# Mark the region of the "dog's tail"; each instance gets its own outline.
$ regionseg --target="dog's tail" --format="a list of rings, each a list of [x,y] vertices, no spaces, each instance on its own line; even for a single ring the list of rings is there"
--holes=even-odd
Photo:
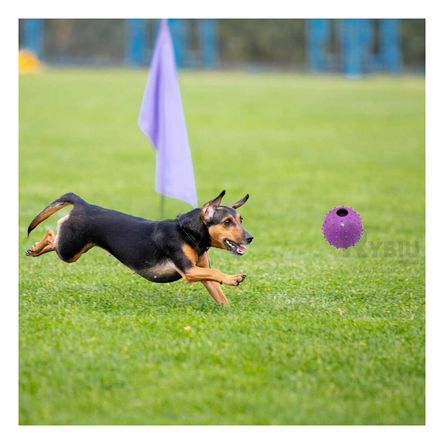
[[[53,214],[63,208],[69,205],[75,205],[77,204],[86,203],[82,198],[73,193],[67,193],[62,196],[54,201],[38,214],[32,221],[29,226],[27,231],[29,235],[34,228]]]

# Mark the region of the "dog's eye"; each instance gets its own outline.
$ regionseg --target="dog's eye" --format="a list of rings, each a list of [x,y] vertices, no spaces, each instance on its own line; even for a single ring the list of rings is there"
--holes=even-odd
[[[228,226],[232,225],[232,221],[230,219],[226,219],[224,222],[225,227],[226,226]]]

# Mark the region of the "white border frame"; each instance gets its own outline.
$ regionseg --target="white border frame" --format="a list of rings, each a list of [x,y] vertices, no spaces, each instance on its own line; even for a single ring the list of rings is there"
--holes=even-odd
[[[442,135],[443,119],[443,65],[442,46],[444,25],[438,10],[439,2],[369,0],[365,3],[350,0],[297,2],[275,0],[263,5],[253,1],[227,0],[220,2],[189,0],[169,2],[165,0],[157,4],[132,0],[100,2],[79,0],[68,3],[51,0],[22,0],[3,11],[0,20],[0,46],[2,59],[1,106],[2,129],[4,134],[0,162],[2,187],[2,232],[6,241],[2,256],[2,305],[0,325],[2,329],[1,422],[5,442],[58,443],[62,440],[66,443],[104,439],[111,443],[138,439],[174,439],[181,443],[241,441],[255,441],[264,442],[293,440],[298,437],[302,442],[322,441],[346,443],[402,440],[407,443],[443,441],[443,377],[444,371],[442,355],[443,323],[442,259],[443,243],[442,177],[444,144]],[[192,18],[212,17],[216,18],[309,18],[318,17],[339,18],[346,17],[427,18],[427,148],[426,152],[427,218],[427,414],[427,426],[304,426],[244,427],[120,426],[57,427],[47,426],[18,426],[18,327],[17,322],[18,294],[18,258],[16,237],[18,222],[18,82],[17,59],[18,19],[33,17],[62,18],[128,18],[132,17],[161,18],[165,17]]]

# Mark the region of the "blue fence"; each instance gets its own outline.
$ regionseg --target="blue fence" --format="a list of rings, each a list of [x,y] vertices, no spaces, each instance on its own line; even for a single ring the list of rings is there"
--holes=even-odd
[[[134,66],[143,65],[145,61],[146,46],[152,46],[153,42],[148,41],[146,26],[146,20],[140,19],[128,19],[126,25],[127,30],[126,35],[127,39],[126,58],[127,63]],[[193,64],[210,69],[216,67],[218,60],[216,20],[208,19],[198,20],[199,36],[199,53],[197,59]],[[185,67],[191,64],[187,56],[189,48],[187,46],[190,31],[188,21],[180,19],[169,19],[169,25],[174,43],[176,62],[179,67]]]
[[[398,73],[402,71],[402,56],[400,38],[400,19],[345,19],[341,20],[311,19],[306,21],[305,44],[308,67],[315,72],[342,72],[350,77],[356,77],[368,72],[383,71]],[[190,48],[192,29],[189,20],[179,19],[170,19],[169,23],[174,43],[177,66],[182,67],[197,67],[209,69],[219,67],[218,20],[209,19],[195,20],[197,31],[195,38],[198,48]],[[149,20],[139,19],[127,19],[125,23],[124,39],[125,39],[124,62],[131,66],[146,65],[154,42],[153,32],[148,32]],[[21,46],[28,48],[45,61],[44,29],[43,20],[39,19],[23,19]]]
[[[306,41],[309,67],[315,72],[325,72],[331,70],[340,70],[350,77],[357,77],[367,72],[386,71],[393,73],[399,73],[402,69],[402,56],[400,40],[400,20],[394,19],[382,19],[378,20],[364,19],[347,19],[336,21],[324,19],[313,19],[307,20],[306,33]],[[335,31],[338,36],[340,51],[332,51],[329,47]],[[333,57],[337,58],[337,63],[327,63]]]
[[[24,21],[24,41],[23,46],[33,52],[39,57],[43,57],[43,21],[40,19],[28,19]]]
[[[126,34],[127,38],[126,45],[126,63],[132,65],[139,65],[143,63],[144,57],[144,50],[147,43],[147,35],[145,23],[145,20],[141,19],[128,19],[126,22]]]

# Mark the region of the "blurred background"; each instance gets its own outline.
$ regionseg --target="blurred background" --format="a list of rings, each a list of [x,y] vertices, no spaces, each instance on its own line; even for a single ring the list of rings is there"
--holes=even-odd
[[[425,72],[425,19],[302,19],[252,20],[169,19],[175,47],[177,64],[181,68],[271,70],[290,70],[318,72],[342,72],[350,76],[379,72]],[[149,64],[159,20],[129,19],[26,19],[19,22],[19,47],[29,49],[46,63],[59,65],[106,66],[121,65],[140,66]]]

